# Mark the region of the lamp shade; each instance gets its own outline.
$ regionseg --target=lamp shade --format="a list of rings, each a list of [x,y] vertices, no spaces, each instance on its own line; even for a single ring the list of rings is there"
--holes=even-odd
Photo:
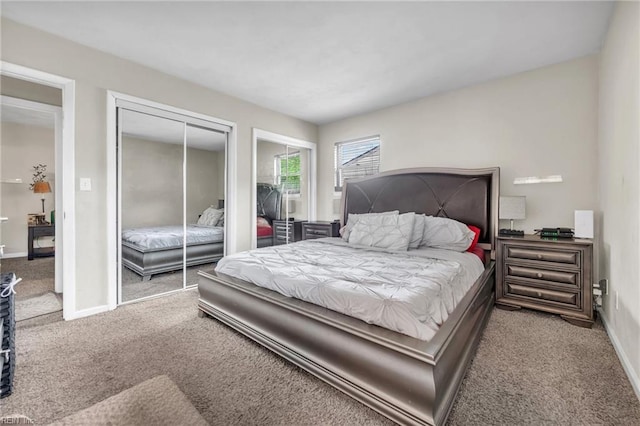
[[[526,210],[526,197],[522,196],[505,196],[500,198],[499,215],[499,219],[512,219],[521,220],[526,218],[525,214]]]
[[[51,192],[51,188],[49,182],[35,182],[33,188],[33,192],[36,193],[49,193]]]

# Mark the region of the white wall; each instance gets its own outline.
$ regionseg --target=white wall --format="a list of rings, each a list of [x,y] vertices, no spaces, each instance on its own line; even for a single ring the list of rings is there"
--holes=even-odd
[[[27,214],[32,213],[42,213],[41,197],[44,195],[46,220],[50,220],[50,213],[55,207],[55,140],[54,129],[36,126],[4,122],[1,127],[1,179],[22,179],[22,184],[6,183],[2,184],[0,216],[8,217],[9,221],[2,225],[2,241],[5,246],[5,255],[22,254],[26,256],[28,231],[27,224]],[[38,164],[46,164],[47,168],[45,180],[49,182],[52,192],[47,194],[34,194],[28,187],[32,181],[32,167]],[[39,247],[52,246],[51,239],[43,237],[38,240]]]
[[[610,279],[609,295],[603,298],[603,313],[613,340],[618,342],[621,356],[636,387],[636,392],[640,398],[640,276],[639,270],[640,254],[639,240],[640,218],[639,202],[640,188],[639,157],[640,123],[640,6],[637,2],[617,2],[600,60],[599,130],[598,159],[599,205],[601,221],[599,225],[602,237],[600,247],[600,277]],[[616,307],[616,293],[618,302]]]
[[[333,144],[338,142],[377,134],[381,135],[381,170],[413,167],[478,167],[501,166],[501,191],[503,195],[523,195],[527,197],[527,220],[516,222],[516,226],[528,232],[543,226],[573,226],[574,209],[595,209],[596,203],[597,77],[597,56],[590,56],[399,105],[356,117],[321,126],[319,130],[319,159],[318,214],[320,219],[337,218],[332,209],[333,183]],[[514,177],[561,174],[565,182],[560,184],[512,185]]]
[[[3,18],[1,24],[1,44],[2,60],[76,80],[75,155],[76,176],[92,178],[94,190],[80,192],[76,185],[76,267],[76,310],[83,310],[108,304],[107,261],[107,237],[105,227],[95,225],[106,222],[108,208],[106,194],[106,91],[110,90],[143,98],[230,121],[237,123],[237,142],[238,146],[237,183],[238,214],[236,229],[228,230],[236,234],[239,250],[250,249],[251,233],[250,221],[251,211],[251,132],[254,127],[310,141],[317,140],[317,127],[312,124],[280,114],[137,64],[69,41]]]

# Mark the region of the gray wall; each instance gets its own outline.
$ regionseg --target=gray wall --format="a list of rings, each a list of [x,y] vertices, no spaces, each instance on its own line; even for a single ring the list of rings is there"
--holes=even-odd
[[[57,106],[62,106],[62,91],[59,89],[30,82],[3,75],[0,78],[0,92],[4,95]]]
[[[319,147],[318,216],[325,219],[337,217],[332,208],[334,143],[377,134],[381,136],[381,170],[415,167],[463,167],[468,168],[501,166],[501,191],[503,195],[527,196],[527,219],[514,225],[531,233],[534,228],[553,226],[573,227],[573,216],[576,209],[595,210],[597,124],[598,60],[597,55],[578,59],[399,105],[371,113],[321,126]],[[565,181],[560,184],[513,185],[514,177],[555,175],[560,173]]]
[[[183,223],[183,148],[179,145],[128,137],[123,137],[122,158],[122,229],[149,226],[178,225]],[[217,206],[219,195],[219,156],[224,157],[224,153],[191,148],[187,148],[187,223],[195,223],[202,212],[211,205]],[[224,163],[222,173],[224,177]]]

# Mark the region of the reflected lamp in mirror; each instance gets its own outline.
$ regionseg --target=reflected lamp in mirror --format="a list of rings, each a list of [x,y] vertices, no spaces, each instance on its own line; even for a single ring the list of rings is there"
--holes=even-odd
[[[287,202],[287,207],[288,213],[295,213],[296,211],[296,204],[295,200],[289,199]]]
[[[523,231],[514,230],[514,220],[524,220],[526,217],[526,197],[522,196],[500,196],[499,215],[499,219],[510,220],[510,229],[500,229],[500,234],[505,235],[524,235]]]
[[[33,192],[37,194],[42,194],[49,193],[51,192],[51,188],[49,182],[44,181],[42,182],[38,182],[34,183],[33,188]],[[45,213],[44,205],[45,201],[44,195],[43,194],[41,199],[42,203],[42,213]]]

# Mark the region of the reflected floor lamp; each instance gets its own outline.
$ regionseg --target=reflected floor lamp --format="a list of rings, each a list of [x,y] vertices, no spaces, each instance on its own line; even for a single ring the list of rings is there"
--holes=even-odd
[[[33,187],[33,192],[37,194],[40,194],[51,193],[51,188],[49,182],[43,182],[36,182]],[[42,203],[42,211],[43,215],[45,213],[45,209],[44,205],[45,201],[44,195],[43,194],[41,199]]]

